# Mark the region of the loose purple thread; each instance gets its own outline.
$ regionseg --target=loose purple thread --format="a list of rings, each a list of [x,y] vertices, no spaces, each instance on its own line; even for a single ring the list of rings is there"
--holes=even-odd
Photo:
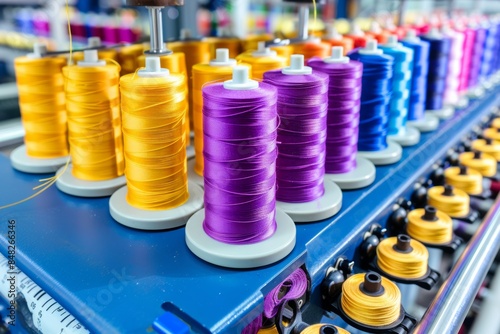
[[[292,203],[302,203],[316,200],[324,194],[325,154],[326,126],[326,120],[328,101],[327,95],[328,89],[328,75],[318,72],[307,75],[288,75],[281,73],[281,69],[264,73],[264,82],[275,86],[278,90],[277,110],[279,118],[279,124],[277,141],[278,145],[278,156],[276,166],[277,185],[276,200]]]
[[[329,75],[328,104],[326,150],[326,154],[325,169],[326,173],[335,174],[346,173],[351,171],[356,168],[356,158],[358,139],[360,111],[361,83],[363,71],[363,63],[351,60],[349,63],[327,63],[318,58],[312,58],[307,64],[314,69]]]
[[[247,244],[262,241],[273,235],[276,229],[275,212],[276,166],[277,150],[276,146],[277,128],[277,91],[275,87],[261,82],[258,89],[244,90],[226,90],[221,83],[203,87],[204,161],[204,185],[205,219],[203,225],[205,232],[212,238],[225,243],[236,244]]]
[[[281,306],[288,301],[300,298],[306,293],[308,286],[308,282],[306,274],[301,268],[298,268],[281,283],[267,294],[264,301],[264,312],[255,319],[247,326],[243,329],[242,334],[256,334],[262,326],[262,322],[264,318],[271,319],[276,316]]]

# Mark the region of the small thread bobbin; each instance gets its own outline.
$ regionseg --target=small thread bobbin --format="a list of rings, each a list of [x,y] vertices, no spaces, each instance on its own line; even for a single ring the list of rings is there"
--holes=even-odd
[[[413,210],[408,213],[408,223],[406,228],[409,236],[423,243],[433,245],[440,245],[449,243],[452,239],[453,235],[453,223],[451,217],[435,208],[435,207],[427,205],[425,208],[417,209]]]
[[[483,191],[482,181],[483,181],[482,175],[476,170],[467,168],[466,166],[461,165],[458,167],[451,167],[447,168],[444,172],[445,180],[446,183],[464,191],[470,195],[480,195]]]
[[[454,218],[458,218],[467,216],[470,210],[469,206],[470,200],[468,195],[462,190],[453,188],[451,185],[447,185],[443,186],[437,186],[433,187],[428,190],[428,204],[434,207],[438,210],[443,212]]]
[[[472,152],[465,152],[460,154],[459,159],[460,163],[469,168],[478,171],[482,176],[487,177],[491,177],[496,175],[497,171],[497,160],[492,156],[488,154],[483,153],[480,151],[474,151]]]

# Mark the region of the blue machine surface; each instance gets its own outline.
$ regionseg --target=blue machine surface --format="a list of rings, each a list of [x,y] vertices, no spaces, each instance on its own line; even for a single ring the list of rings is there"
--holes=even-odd
[[[298,267],[305,264],[315,291],[324,277],[326,268],[340,255],[355,258],[355,248],[360,244],[363,234],[372,222],[384,223],[391,206],[400,195],[408,195],[416,179],[429,172],[433,162],[439,158],[500,101],[499,88],[479,100],[473,101],[467,109],[457,112],[453,118],[441,124],[439,130],[422,135],[421,144],[404,149],[403,158],[398,164],[378,168],[374,185],[364,189],[344,192],[343,209],[332,219],[297,226],[297,242],[294,251],[282,261],[266,267],[248,270],[226,269],[209,264],[194,256],[185,245],[183,228],[160,232],[140,231],[127,228],[115,222],[108,212],[108,198],[91,199],[72,197],[61,192],[54,186],[32,200],[0,211],[0,251],[7,256],[7,221],[16,220],[16,265],[87,327],[93,333],[151,333],[154,320],[169,311],[190,326],[192,332],[237,333],[262,311],[264,295]],[[0,157],[0,206],[30,196],[41,177],[21,173],[12,169],[8,158]]]

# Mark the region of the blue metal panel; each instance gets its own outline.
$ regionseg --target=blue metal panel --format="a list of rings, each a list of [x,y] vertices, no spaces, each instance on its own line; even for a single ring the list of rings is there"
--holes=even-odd
[[[428,172],[433,161],[438,158],[493,106],[500,101],[498,89],[441,125],[438,131],[422,135],[422,143],[416,147],[405,148],[402,161],[396,164],[377,168],[376,182],[366,189],[344,192],[343,209],[333,219],[297,226],[297,245],[291,254],[277,264],[250,270],[227,269],[208,264],[192,255],[184,243],[184,228],[169,231],[151,232],[132,230],[113,221],[108,210],[108,198],[84,199],[63,194],[53,187],[34,199],[11,208],[0,211],[0,251],[6,255],[7,243],[7,220],[16,219],[16,265],[94,333],[145,333],[152,330],[153,321],[168,310],[195,328],[200,327],[215,333],[237,333],[262,310],[263,296],[296,268],[305,263],[311,276],[314,290],[321,283],[326,269],[339,254],[353,258],[362,234],[376,218],[384,222],[390,206],[400,194],[409,192],[416,178]],[[7,159],[0,157],[0,174],[1,179],[0,206],[30,196],[40,177],[13,171]]]

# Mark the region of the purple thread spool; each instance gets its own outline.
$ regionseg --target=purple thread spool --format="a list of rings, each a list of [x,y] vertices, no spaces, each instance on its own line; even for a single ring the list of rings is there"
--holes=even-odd
[[[304,55],[291,55],[291,66],[280,70],[269,71],[264,74],[264,82],[276,87],[278,91],[277,109],[279,120],[278,135],[277,139],[278,153],[276,168],[277,182],[277,207],[283,210],[296,222],[307,222],[316,221],[328,218],[334,215],[340,210],[342,198],[341,190],[333,182],[324,180],[325,164],[326,121],[328,102],[328,75],[320,72],[313,72],[311,68],[304,65]]]
[[[309,60],[308,64],[315,70],[323,72],[329,75],[329,80],[326,151],[326,159],[325,168],[327,177],[339,185],[341,189],[358,189],[369,185],[374,181],[376,172],[373,163],[366,159],[357,156],[357,146],[361,88],[361,79],[363,71],[363,64],[357,61],[352,61],[347,57],[343,57],[343,47],[337,46],[332,48],[332,56],[323,60],[316,58]]]
[[[295,227],[293,221],[282,211],[275,208],[275,185],[276,137],[277,121],[276,106],[277,92],[275,88],[267,84],[248,79],[248,67],[236,66],[233,71],[233,80],[205,86],[203,92],[204,158],[205,209],[201,210],[191,217],[186,226],[186,242],[191,251],[199,257],[209,262],[226,267],[241,268],[258,267],[278,261],[290,253],[295,244]]]

